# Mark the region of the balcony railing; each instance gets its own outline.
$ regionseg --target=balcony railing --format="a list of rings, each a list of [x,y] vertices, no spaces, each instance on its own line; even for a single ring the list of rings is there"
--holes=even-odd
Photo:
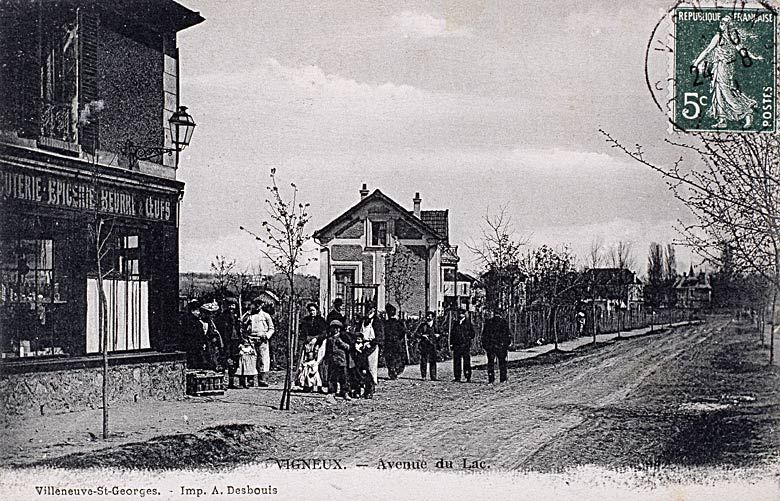
[[[41,136],[51,138],[70,143],[75,143],[77,139],[77,116],[71,103],[43,103],[41,121]]]

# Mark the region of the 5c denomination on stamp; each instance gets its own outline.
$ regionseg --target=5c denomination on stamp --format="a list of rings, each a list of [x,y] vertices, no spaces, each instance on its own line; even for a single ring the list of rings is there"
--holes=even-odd
[[[776,131],[776,126],[776,14],[766,9],[740,9],[679,7],[674,10],[674,95],[673,120],[680,128],[690,131]]]

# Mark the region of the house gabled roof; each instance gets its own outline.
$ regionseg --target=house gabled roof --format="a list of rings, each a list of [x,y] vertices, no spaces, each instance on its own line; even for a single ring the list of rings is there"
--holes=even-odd
[[[690,288],[699,289],[711,289],[710,277],[702,272],[697,275],[694,274],[684,275],[678,278],[674,285],[674,289],[686,289]]]
[[[322,228],[314,232],[313,237],[316,240],[320,240],[322,236],[328,233],[333,232],[342,224],[349,221],[355,213],[372,202],[379,201],[383,202],[396,212],[403,216],[404,220],[424,233],[432,236],[442,241],[446,241],[445,237],[439,233],[432,227],[423,220],[416,217],[406,209],[383,193],[378,188],[369,195],[360,200],[357,204],[348,209],[335,219]],[[428,212],[448,212],[446,211],[425,211]]]
[[[641,283],[633,272],[624,268],[592,268],[585,271],[588,282],[594,285],[608,286],[617,285],[625,285],[633,283]]]
[[[421,210],[420,219],[429,226],[443,239],[445,243],[449,244],[448,217],[448,210]],[[409,213],[413,215],[413,211],[408,211]]]

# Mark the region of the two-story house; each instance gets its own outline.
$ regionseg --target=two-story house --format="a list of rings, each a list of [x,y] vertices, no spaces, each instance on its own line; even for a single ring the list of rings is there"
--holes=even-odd
[[[0,3],[0,174],[2,178],[0,204],[0,397],[8,415],[88,406],[98,391],[102,344],[99,326],[105,320],[112,377],[124,391],[113,392],[112,399],[133,399],[183,393],[184,357],[175,350],[177,329],[179,204],[185,186],[177,179],[178,153],[189,140],[194,122],[179,102],[179,56],[176,33],[204,21],[199,14],[171,0],[57,1],[28,0]],[[104,278],[105,314],[101,314],[97,272]]]
[[[426,311],[443,309],[445,305],[445,270],[456,269],[458,260],[457,249],[449,245],[449,210],[422,210],[419,192],[413,200],[413,209],[409,211],[377,189],[371,194],[364,184],[360,192],[361,200],[314,234],[314,239],[320,246],[320,301],[324,312],[336,298],[341,298],[346,306],[346,314],[350,318],[364,313],[365,302],[373,302],[381,308],[387,303],[397,304],[392,291],[388,291],[386,276],[388,257],[401,244],[411,253],[411,264],[407,267],[410,296],[402,306],[403,313],[417,315]]]
[[[712,300],[712,287],[710,277],[703,271],[696,274],[691,266],[689,272],[681,276],[675,281],[674,288],[676,303],[678,307],[690,309],[701,309],[710,307]]]

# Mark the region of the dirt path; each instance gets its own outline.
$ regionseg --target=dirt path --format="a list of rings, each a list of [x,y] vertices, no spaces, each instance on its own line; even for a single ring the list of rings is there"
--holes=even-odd
[[[345,441],[340,437],[320,443],[312,451],[313,456],[329,457],[334,454],[354,458],[355,463],[373,464],[379,459],[401,460],[466,457],[483,460],[496,468],[524,468],[537,451],[583,423],[594,410],[619,402],[665,364],[672,363],[682,352],[699,343],[706,342],[713,328],[721,328],[727,321],[682,330],[662,337],[649,337],[620,342],[554,366],[541,366],[510,370],[510,383],[493,387],[485,385],[449,385],[451,394],[446,406],[429,402],[425,395],[415,395],[420,412],[407,418],[391,412],[381,423],[373,422],[371,428],[378,427],[384,430],[369,440]]]
[[[492,469],[554,470],[583,463],[608,466],[681,464],[686,465],[743,465],[763,461],[780,450],[780,438],[775,431],[780,425],[780,369],[768,365],[754,333],[723,318],[715,318],[704,324],[580,349],[558,363],[543,363],[548,354],[536,359],[510,362],[509,384],[487,385],[485,370],[475,370],[472,384],[449,382],[447,364],[440,364],[441,382],[420,381],[412,377],[381,381],[375,400],[330,401],[320,394],[296,394],[290,413],[273,410],[279,399],[279,390],[255,389],[232,391],[222,397],[189,399],[172,402],[147,402],[112,410],[113,422],[122,433],[108,442],[94,441],[86,434],[100,428],[99,410],[33,419],[4,430],[4,464],[30,464],[46,458],[61,458],[60,465],[80,465],[92,455],[77,457],[72,454],[103,449],[100,457],[113,464],[135,465],[140,457],[143,466],[167,468],[166,455],[181,455],[180,442],[187,442],[188,465],[228,464],[285,459],[338,459],[347,467],[377,467],[381,461],[426,461],[430,465],[440,458],[455,462],[480,460]]]

